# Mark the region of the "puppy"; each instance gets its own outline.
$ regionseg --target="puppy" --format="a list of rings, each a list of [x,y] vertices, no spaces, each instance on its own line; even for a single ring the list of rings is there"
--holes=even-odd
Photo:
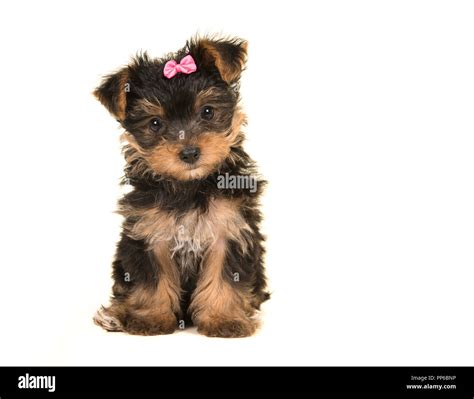
[[[242,131],[246,118],[239,105],[239,80],[246,61],[247,41],[235,38],[193,38],[179,51],[159,59],[152,59],[146,53],[136,56],[129,65],[106,77],[93,94],[116,119],[125,131],[122,136],[126,164],[123,182],[133,188],[119,202],[119,213],[124,217],[123,228],[113,264],[113,293],[110,306],[99,310],[94,318],[94,322],[108,331],[123,331],[131,334],[148,335],[168,334],[194,324],[201,334],[216,337],[241,337],[253,335],[257,327],[256,312],[268,297],[263,262],[264,248],[259,226],[262,217],[259,208],[259,198],[266,182],[258,177],[255,164],[243,148],[244,135]]]

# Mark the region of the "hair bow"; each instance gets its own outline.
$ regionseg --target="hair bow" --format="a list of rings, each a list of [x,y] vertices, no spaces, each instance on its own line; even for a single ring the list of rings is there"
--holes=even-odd
[[[174,60],[170,60],[165,64],[163,73],[166,78],[170,79],[174,77],[178,73],[190,74],[196,71],[197,67],[193,58],[191,55],[187,55],[178,63]]]

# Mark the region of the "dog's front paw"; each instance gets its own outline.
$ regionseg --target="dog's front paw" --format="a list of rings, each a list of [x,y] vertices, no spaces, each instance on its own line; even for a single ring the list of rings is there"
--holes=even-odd
[[[131,315],[126,318],[123,323],[124,329],[127,333],[135,335],[146,335],[144,336],[171,334],[177,329],[177,317],[172,313],[168,314],[163,314],[158,317],[150,318]]]
[[[222,318],[215,318],[198,323],[198,332],[207,336],[212,337],[235,338],[251,336],[255,331],[257,327],[256,322],[249,318],[230,319]]]

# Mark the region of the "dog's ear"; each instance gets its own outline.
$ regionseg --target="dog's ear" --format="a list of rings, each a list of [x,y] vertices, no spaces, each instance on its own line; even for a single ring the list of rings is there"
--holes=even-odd
[[[128,67],[122,69],[115,73],[104,77],[102,83],[93,93],[95,96],[119,122],[125,120],[125,112],[127,101],[127,94],[129,91],[129,85],[128,81],[129,77],[129,71]]]
[[[215,40],[205,38],[195,40],[194,46],[190,46],[191,51],[197,54],[201,64],[205,67],[215,67],[224,81],[230,84],[235,83],[239,80],[246,63],[248,42],[239,38],[231,39],[219,39]]]

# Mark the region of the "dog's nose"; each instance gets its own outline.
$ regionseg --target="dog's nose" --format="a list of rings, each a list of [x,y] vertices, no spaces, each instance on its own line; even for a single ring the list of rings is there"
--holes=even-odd
[[[190,164],[194,163],[199,159],[200,155],[200,151],[199,147],[187,146],[180,152],[179,156],[181,160],[185,162]]]

